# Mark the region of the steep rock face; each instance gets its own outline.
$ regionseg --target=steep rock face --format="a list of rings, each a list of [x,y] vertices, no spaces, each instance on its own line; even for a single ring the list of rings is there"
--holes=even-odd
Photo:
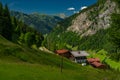
[[[99,4],[97,4],[93,7],[89,9],[87,9],[87,10],[83,12],[72,21],[72,25],[67,28],[68,31],[73,31],[78,33],[82,35],[80,36],[86,36],[94,34],[99,30],[101,29],[105,29],[109,27],[110,27],[111,19],[111,15],[112,13],[116,13],[120,11],[117,10],[117,6],[116,3],[110,0],[106,0],[108,1],[99,2]]]

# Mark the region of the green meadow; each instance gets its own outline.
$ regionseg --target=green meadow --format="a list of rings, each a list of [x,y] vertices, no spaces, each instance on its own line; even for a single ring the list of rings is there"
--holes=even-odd
[[[112,70],[107,70],[97,69],[92,67],[88,65],[86,66],[82,66],[79,64],[74,63],[65,58],[63,60],[63,72],[61,73],[60,67],[61,61],[61,57],[57,55],[40,51],[38,50],[31,49],[22,45],[18,45],[11,42],[7,40],[1,36],[0,37],[0,80],[106,80],[120,80],[119,75],[120,77],[120,73],[116,71]]]
[[[63,69],[63,71],[61,74],[60,69],[60,68],[52,66],[44,65],[36,64],[20,63],[6,63],[0,62],[0,80],[106,80],[104,79],[111,80],[120,80],[119,78],[119,74],[116,72],[114,72],[107,70],[106,71],[102,70],[95,69],[89,66],[85,67],[78,66],[81,68],[73,69]]]

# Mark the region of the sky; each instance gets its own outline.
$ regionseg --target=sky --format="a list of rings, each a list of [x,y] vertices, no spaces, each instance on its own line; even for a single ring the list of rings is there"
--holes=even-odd
[[[36,12],[44,14],[58,14],[62,13],[68,16],[73,14],[76,13],[82,9],[86,8],[91,5],[97,2],[97,0],[0,0],[0,2],[4,3],[2,4],[7,4],[9,6],[10,10],[20,11],[25,13],[29,13],[28,14]]]

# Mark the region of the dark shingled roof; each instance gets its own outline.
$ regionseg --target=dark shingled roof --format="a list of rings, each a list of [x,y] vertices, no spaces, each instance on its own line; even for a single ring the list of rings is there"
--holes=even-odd
[[[88,56],[90,55],[85,51],[70,51],[71,54],[75,57]]]

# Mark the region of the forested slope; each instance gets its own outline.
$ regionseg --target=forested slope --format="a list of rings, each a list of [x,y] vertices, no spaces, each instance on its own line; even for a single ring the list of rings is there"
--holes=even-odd
[[[49,49],[54,51],[54,50],[63,48],[73,50],[95,50],[96,52],[102,49],[106,50],[109,54],[110,52],[111,57],[116,57],[118,58],[113,58],[118,61],[119,56],[118,55],[120,54],[119,50],[120,50],[119,44],[120,40],[119,29],[120,29],[119,24],[120,11],[119,4],[120,6],[119,0],[108,0],[106,1],[102,0],[98,0],[98,2],[92,6],[88,7],[88,8],[81,11],[77,14],[75,14],[67,18],[63,21],[58,24],[53,30],[46,38],[43,44],[43,45]],[[109,5],[106,5],[107,4]],[[109,6],[111,7],[108,7]]]

